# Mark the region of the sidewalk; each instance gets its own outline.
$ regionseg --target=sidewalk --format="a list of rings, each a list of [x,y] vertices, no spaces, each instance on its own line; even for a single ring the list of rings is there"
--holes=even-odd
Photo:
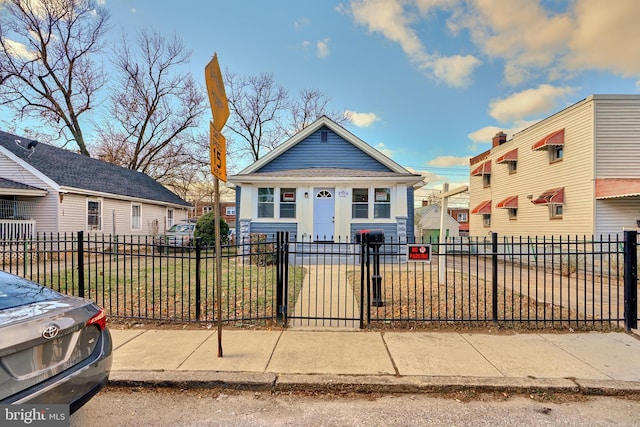
[[[453,391],[472,388],[477,391],[540,392],[577,392],[592,394],[640,393],[640,340],[638,336],[621,333],[535,333],[508,335],[472,333],[426,332],[383,332],[324,330],[245,330],[223,329],[222,334],[223,358],[218,358],[218,329],[208,330],[111,330],[114,346],[114,354],[110,383],[117,385],[160,385],[186,387],[223,387],[262,390],[297,390],[411,392]]]

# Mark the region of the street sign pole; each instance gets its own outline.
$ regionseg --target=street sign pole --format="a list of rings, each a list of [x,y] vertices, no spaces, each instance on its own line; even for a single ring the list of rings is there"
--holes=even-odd
[[[223,80],[216,53],[205,68],[205,79],[213,117],[210,127],[210,152],[211,170],[214,177],[214,207],[215,211],[214,220],[216,272],[215,273],[217,298],[218,357],[223,357],[222,342],[222,269],[221,248],[220,221],[220,195],[219,180],[226,182],[226,141],[221,132],[230,114]]]
[[[222,270],[221,247],[220,222],[220,200],[219,179],[214,176],[214,196],[215,214],[214,219],[215,221],[214,230],[216,238],[215,241],[215,248],[216,254],[215,258],[216,262],[216,281],[217,303],[217,318],[218,340],[218,356],[219,358],[223,357],[222,340]]]

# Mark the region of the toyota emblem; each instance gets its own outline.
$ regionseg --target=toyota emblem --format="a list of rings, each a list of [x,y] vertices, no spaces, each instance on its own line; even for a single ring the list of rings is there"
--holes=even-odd
[[[59,327],[56,325],[51,324],[41,333],[44,338],[49,340],[54,338],[58,335],[59,331]]]

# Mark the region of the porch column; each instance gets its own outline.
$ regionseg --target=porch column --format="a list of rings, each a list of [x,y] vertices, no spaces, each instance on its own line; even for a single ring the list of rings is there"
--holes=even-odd
[[[408,216],[396,216],[397,237],[399,245],[398,254],[400,258],[400,263],[407,263],[407,246],[404,244],[407,243],[407,226]]]

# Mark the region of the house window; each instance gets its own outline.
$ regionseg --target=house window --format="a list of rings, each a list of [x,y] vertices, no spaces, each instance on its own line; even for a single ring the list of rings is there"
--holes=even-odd
[[[561,145],[557,145],[549,148],[549,157],[550,155],[549,161],[550,163],[554,162],[561,161],[563,157],[563,146]]]
[[[491,183],[491,174],[484,174],[482,175],[483,179],[483,187],[490,187]]]
[[[296,214],[296,188],[282,188],[280,191],[280,218],[295,218]]]
[[[174,224],[174,212],[173,208],[168,208],[167,211],[167,229],[171,228]]]
[[[550,204],[549,207],[549,215],[550,219],[561,219],[563,215],[563,205],[559,204]]]
[[[101,200],[95,199],[87,199],[87,229],[91,231],[98,231],[102,229],[102,223],[101,219],[102,215],[102,205]]]
[[[228,216],[235,216],[236,214],[236,207],[234,206],[229,206],[225,208],[225,215]]]
[[[508,211],[509,219],[517,219],[517,208],[509,208]]]
[[[213,211],[213,207],[211,206],[204,206],[202,210],[203,214],[205,214]]]
[[[511,161],[509,162],[508,163],[508,170],[510,174],[516,173],[517,171],[517,161]]]
[[[139,204],[132,204],[131,207],[131,229],[134,230],[140,230],[142,229],[141,212],[141,205]]]
[[[375,188],[374,209],[374,218],[390,218],[390,188]]]
[[[274,188],[258,188],[258,218],[274,218]]]
[[[352,218],[368,218],[368,196],[369,192],[368,188],[354,188],[352,196]]]
[[[457,222],[468,222],[468,217],[466,212],[461,212],[457,213]]]
[[[491,215],[489,214],[483,214],[483,226],[486,227],[490,227],[491,225]]]
[[[323,131],[320,132],[320,138],[321,142],[325,143],[328,142],[328,131],[323,130]]]

